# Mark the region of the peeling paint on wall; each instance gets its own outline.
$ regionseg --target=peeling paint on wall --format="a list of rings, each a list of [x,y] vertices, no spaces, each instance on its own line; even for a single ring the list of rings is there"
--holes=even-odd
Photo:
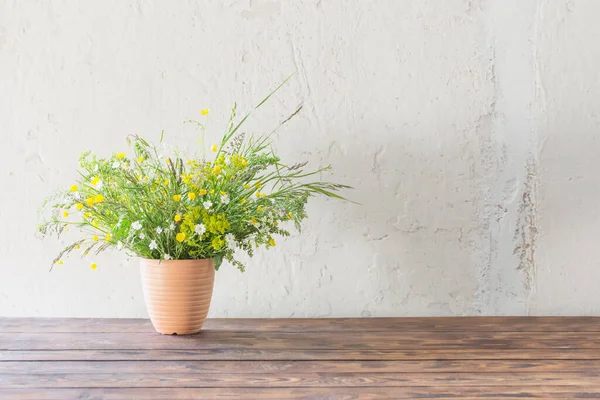
[[[514,236],[515,244],[514,254],[518,256],[518,264],[517,269],[523,273],[525,278],[524,283],[526,289],[531,290],[536,280],[536,244],[538,233],[538,215],[536,203],[536,196],[538,184],[538,169],[536,163],[530,159],[527,164],[524,186],[522,190],[522,197],[518,209],[518,217]]]

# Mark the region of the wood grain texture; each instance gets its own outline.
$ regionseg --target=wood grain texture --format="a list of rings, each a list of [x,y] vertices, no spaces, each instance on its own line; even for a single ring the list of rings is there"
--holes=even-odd
[[[406,318],[330,318],[308,319],[303,318],[285,319],[260,319],[256,318],[242,319],[208,319],[204,326],[204,330],[233,331],[296,332],[331,332],[348,331],[375,332],[379,331],[410,332],[464,331],[489,332],[600,332],[600,318],[596,317],[433,317],[422,318],[408,317]],[[0,318],[0,332],[10,333],[41,332],[78,332],[155,333],[151,323],[148,319],[69,318]]]
[[[0,318],[0,399],[56,399],[75,398],[98,399],[311,399],[496,398],[511,399],[534,398],[600,398],[600,317],[540,317],[536,318],[502,317],[454,318],[405,318],[298,320],[260,320],[256,319],[208,320],[202,333],[192,336],[165,336],[154,333],[148,321],[135,319],[22,319]]]
[[[208,330],[195,335],[185,336],[159,336],[154,333],[125,334],[119,333],[0,333],[0,350],[79,350],[83,349],[148,350],[218,350],[222,349],[239,350],[263,349],[312,350],[334,349],[347,350],[432,349],[487,349],[492,350],[515,349],[525,350],[534,349],[587,349],[591,352],[600,352],[600,334],[585,332],[551,332],[543,334],[516,332],[485,333],[471,332],[422,332],[418,334],[402,332],[371,332],[345,331],[334,334],[317,332],[305,333],[255,332],[234,331],[224,332]]]
[[[250,400],[289,400],[294,399],[347,400],[435,399],[454,399],[467,400],[496,398],[505,400],[540,399],[553,399],[600,398],[600,388],[574,388],[573,386],[559,387],[532,386],[524,388],[506,387],[482,387],[454,388],[426,387],[362,388],[221,388],[116,388],[92,389],[0,389],[0,399],[35,400],[56,400],[75,399],[98,400],[197,400],[201,399]]]

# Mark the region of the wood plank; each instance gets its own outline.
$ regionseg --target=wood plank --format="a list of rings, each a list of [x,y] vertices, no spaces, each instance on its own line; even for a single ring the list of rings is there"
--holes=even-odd
[[[26,375],[8,374],[0,374],[0,387],[8,389],[29,388],[90,388],[139,387],[143,388],[194,387],[198,388],[217,387],[245,388],[258,387],[294,388],[299,387],[388,387],[439,386],[450,387],[505,386],[548,385],[590,387],[600,388],[600,373],[534,373],[520,374],[480,372],[476,374],[472,373],[315,373],[290,374],[286,373],[268,374],[236,374],[232,373],[218,374],[190,373],[174,375],[155,372],[153,373],[123,373],[87,374],[30,374]]]
[[[433,360],[429,361],[115,361],[111,362],[97,361],[51,361],[38,363],[32,362],[0,362],[0,374],[84,374],[131,373],[150,374],[159,371],[162,375],[197,373],[223,374],[230,373],[234,374],[315,373],[446,373],[469,372],[475,374],[483,372],[490,373],[535,373],[546,372],[569,373],[600,373],[600,364],[582,360],[533,360],[529,361],[507,360],[459,360]]]
[[[522,388],[496,387],[448,387],[370,388],[302,388],[288,389],[274,388],[270,389],[236,388],[169,388],[165,389],[129,388],[81,389],[0,389],[0,398],[11,400],[54,400],[79,399],[128,400],[184,400],[213,399],[218,398],[222,400],[290,400],[294,399],[351,400],[359,399],[368,400],[418,399],[453,399],[470,400],[486,398],[500,398],[504,400],[521,400],[525,398],[554,399],[600,398],[600,388],[594,387],[579,388],[570,386],[565,387],[555,386],[530,386]]]
[[[331,318],[309,319],[303,318],[281,319],[208,319],[204,327],[208,330],[233,331],[286,332],[305,332],[384,331],[407,332],[468,331],[491,332],[600,332],[600,317],[477,317],[429,317],[425,318],[415,317],[385,318]],[[82,318],[14,318],[0,317],[0,333],[31,332],[98,332],[149,333],[154,331],[150,321],[146,319]]]
[[[162,350],[172,349],[176,350],[261,349],[294,349],[313,350],[334,348],[342,350],[349,349],[420,349],[424,351],[431,349],[504,349],[588,349],[592,351],[600,351],[600,335],[587,332],[552,332],[542,335],[518,332],[484,333],[474,332],[467,334],[460,332],[422,332],[417,334],[402,332],[346,332],[333,335],[321,332],[303,333],[257,332],[224,332],[208,330],[196,335],[179,336],[139,333],[134,335],[119,333],[36,333],[0,334],[0,350],[53,350],[102,349],[137,350],[141,349]]]
[[[304,360],[309,361],[348,360],[362,361],[377,360],[387,361],[398,360],[590,360],[600,360],[600,352],[592,352],[586,349],[534,349],[530,350],[510,349],[493,350],[487,349],[466,349],[430,349],[424,352],[417,349],[407,350],[326,350],[244,349],[194,350],[42,350],[30,351],[26,350],[8,351],[0,351],[0,361],[70,361],[93,360],[113,361],[124,360],[153,361],[169,360],[182,361],[232,361],[247,360],[251,361],[270,360]]]
[[[0,399],[59,399],[72,398],[137,399],[201,398],[270,399],[319,398],[323,399],[482,398],[499,397],[505,399],[540,398],[600,398],[600,318],[578,318],[549,317],[531,318],[480,317],[476,318],[407,318],[299,320],[209,320],[203,333],[193,336],[164,336],[156,334],[147,320],[20,320],[0,318]]]

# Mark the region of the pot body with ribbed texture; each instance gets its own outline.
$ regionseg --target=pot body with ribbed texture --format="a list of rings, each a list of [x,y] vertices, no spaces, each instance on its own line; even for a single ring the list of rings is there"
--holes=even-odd
[[[192,334],[200,331],[206,319],[210,305],[213,290],[215,270],[212,259],[186,260],[155,260],[142,258],[140,262],[142,283],[147,309],[156,331],[162,334]]]

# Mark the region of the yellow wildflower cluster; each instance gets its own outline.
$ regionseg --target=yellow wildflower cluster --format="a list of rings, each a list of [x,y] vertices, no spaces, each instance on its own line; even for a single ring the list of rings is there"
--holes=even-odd
[[[53,262],[61,265],[66,253],[83,247],[83,253],[102,251],[107,248],[125,249],[142,257],[168,260],[204,258],[213,258],[217,267],[223,259],[243,270],[243,265],[234,259],[234,251],[245,250],[251,257],[257,246],[274,247],[277,235],[289,235],[281,222],[292,220],[298,225],[306,216],[304,207],[307,199],[315,193],[335,197],[333,192],[343,186],[322,182],[301,183],[297,178],[320,173],[323,169],[311,172],[300,170],[302,163],[287,168],[269,147],[269,135],[255,135],[247,139],[235,121],[235,109],[223,139],[210,142],[207,147],[204,137],[205,121],[194,121],[202,130],[203,156],[186,160],[184,151],[170,150],[168,146],[155,146],[136,136],[127,138],[132,151],[115,153],[105,158],[86,152],[80,157],[81,179],[61,191],[61,200],[53,205],[52,220],[40,227],[40,231],[58,234],[72,225],[87,233],[82,239],[70,245]],[[200,111],[203,116],[210,112],[207,108]],[[89,266],[96,269],[95,262]]]

